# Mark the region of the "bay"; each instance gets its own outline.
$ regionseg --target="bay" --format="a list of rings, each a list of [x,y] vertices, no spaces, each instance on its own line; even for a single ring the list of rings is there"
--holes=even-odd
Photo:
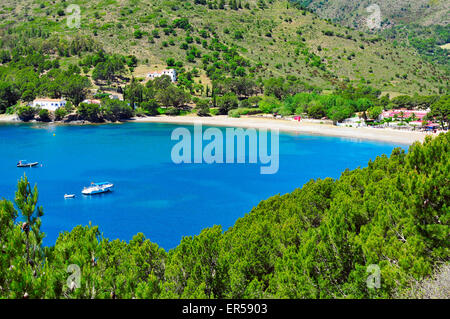
[[[171,158],[171,149],[178,142],[170,140],[173,130],[180,126],[170,124],[142,123],[73,126],[46,124],[0,124],[0,196],[13,201],[18,179],[25,173],[32,185],[37,184],[39,191],[39,205],[43,206],[42,230],[46,233],[44,245],[53,245],[60,232],[67,231],[78,225],[98,225],[105,238],[129,241],[138,231],[165,249],[170,249],[178,245],[183,236],[196,235],[204,228],[220,224],[225,231],[261,201],[277,194],[285,194],[303,185],[311,179],[331,177],[338,178],[343,170],[367,166],[367,162],[383,154],[389,155],[395,147],[408,148],[404,145],[345,138],[280,133],[279,171],[272,175],[260,175],[261,164],[174,164]],[[93,196],[81,195],[82,188],[93,182],[109,181],[115,184],[114,192]],[[19,160],[37,161],[43,165],[35,168],[15,168]],[[64,193],[76,194],[75,199],[64,199]],[[193,126],[183,126],[192,131]]]

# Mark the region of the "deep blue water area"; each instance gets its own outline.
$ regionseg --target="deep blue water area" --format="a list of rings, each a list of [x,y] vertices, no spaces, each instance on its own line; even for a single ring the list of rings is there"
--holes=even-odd
[[[219,225],[225,230],[232,226],[238,218],[242,217],[261,201],[277,194],[284,194],[292,191],[312,179],[329,177],[338,178],[343,170],[367,166],[368,161],[383,153],[389,155],[395,147],[408,148],[403,145],[344,138],[279,133],[279,169],[276,174],[268,175],[260,174],[261,163],[227,164],[174,164],[171,157],[171,149],[178,141],[171,141],[171,134],[178,125],[147,123],[119,124],[74,126],[43,124],[10,124],[0,125],[0,196],[13,201],[18,179],[26,173],[32,185],[37,184],[39,191],[39,205],[43,206],[42,230],[46,233],[44,245],[53,245],[61,231],[69,231],[77,225],[97,224],[106,238],[129,241],[136,233],[141,232],[152,241],[167,249],[175,247],[183,236],[197,235],[203,228]],[[115,184],[114,192],[93,196],[81,195],[82,188],[93,182],[109,181]],[[38,161],[42,165],[34,168],[17,168],[16,163],[20,160]],[[75,199],[63,199],[66,193],[76,194]],[[183,126],[192,131],[193,126]],[[226,128],[219,128],[225,134]]]

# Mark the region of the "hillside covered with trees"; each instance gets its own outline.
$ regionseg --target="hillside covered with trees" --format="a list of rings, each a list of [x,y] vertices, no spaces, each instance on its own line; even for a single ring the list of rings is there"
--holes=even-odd
[[[182,75],[178,82],[190,85],[199,94],[204,95],[213,80],[228,78],[245,78],[260,82],[268,78],[295,76],[305,84],[331,90],[347,85],[369,85],[381,90],[409,94],[442,94],[448,90],[448,74],[428,61],[424,60],[414,48],[397,46],[377,35],[341,26],[328,20],[323,20],[296,2],[281,0],[217,0],[212,1],[192,0],[185,1],[147,0],[71,1],[70,5],[79,5],[80,27],[69,28],[68,22],[75,19],[67,1],[56,1],[5,0],[0,5],[0,68],[12,78],[19,71],[13,66],[5,67],[11,59],[14,61],[31,53],[40,54],[56,61],[64,71],[77,66],[81,74],[90,78],[94,89],[101,87],[121,87],[133,78],[143,78],[151,69],[174,68]],[[103,61],[91,57],[101,49],[111,58]]]
[[[450,14],[448,1],[438,0],[399,0],[395,1],[383,0],[375,2],[368,0],[291,0],[304,8],[316,13],[321,17],[342,25],[361,30],[369,30],[367,21],[374,14],[379,14],[381,19],[380,29],[372,29],[371,32],[384,38],[391,39],[398,45],[414,48],[420,54],[428,60],[443,66],[449,71],[450,65],[449,51],[440,47],[450,42]],[[378,7],[367,10],[374,5]]]
[[[32,188],[26,177],[19,181],[14,203],[4,199],[0,203],[0,297],[8,298],[278,298],[389,298],[414,295],[414,291],[425,291],[428,297],[434,290],[439,291],[441,282],[427,279],[438,267],[442,270],[436,274],[442,277],[448,270],[449,254],[450,132],[412,145],[407,153],[400,149],[395,149],[389,158],[384,155],[368,163],[367,167],[344,171],[339,179],[312,180],[292,193],[267,199],[224,232],[219,225],[205,229],[196,236],[183,238],[177,247],[167,252],[139,233],[129,242],[104,238],[98,226],[78,226],[71,231],[61,233],[54,246],[43,248],[41,226],[46,209],[38,207],[38,188]],[[367,288],[368,265],[377,265],[380,270],[381,281],[378,289]],[[67,285],[67,280],[74,270],[76,264],[80,269],[80,282]],[[424,279],[428,280],[415,289],[415,283]]]

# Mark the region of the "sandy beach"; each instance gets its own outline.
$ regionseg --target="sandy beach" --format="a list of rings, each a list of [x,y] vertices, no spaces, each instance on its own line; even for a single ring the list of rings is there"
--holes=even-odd
[[[319,124],[307,122],[299,122],[290,120],[256,117],[246,116],[239,118],[231,118],[227,116],[223,116],[201,117],[189,115],[190,116],[170,116],[136,117],[128,122],[183,124],[190,125],[196,123],[201,123],[202,125],[232,127],[253,128],[277,129],[282,132],[286,132],[300,134],[308,134],[330,136],[342,137],[354,139],[362,139],[396,143],[409,145],[417,141],[422,142],[427,135],[426,133],[422,132],[403,131],[399,130],[362,127],[358,128],[346,127],[340,127],[327,124]],[[19,123],[20,121],[16,115],[0,115],[0,123]]]
[[[319,124],[280,119],[251,117],[232,118],[225,116],[204,117],[190,116],[178,116],[174,117],[168,116],[158,116],[156,117],[150,117],[132,118],[133,122],[165,123],[180,124],[189,124],[200,123],[203,125],[232,127],[255,128],[277,129],[284,132],[303,134],[312,134],[350,138],[372,140],[402,144],[411,144],[417,141],[422,142],[428,134],[421,132],[403,131],[391,129],[370,128],[364,127],[357,128],[349,127],[341,127],[324,124]]]

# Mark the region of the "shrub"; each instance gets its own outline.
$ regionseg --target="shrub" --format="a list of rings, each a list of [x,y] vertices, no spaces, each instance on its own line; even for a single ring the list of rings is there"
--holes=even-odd
[[[324,115],[326,115],[324,106],[318,103],[316,103],[314,104],[308,108],[307,112],[308,116],[309,116],[315,119],[319,119],[326,116]]]
[[[330,118],[334,123],[339,122],[354,115],[354,109],[349,105],[342,105],[340,106],[334,106],[330,108],[326,114],[328,118]]]
[[[54,114],[55,116],[55,120],[59,121],[63,119],[67,114],[68,113],[65,108],[60,108],[56,109],[56,110]]]
[[[278,111],[279,114],[283,116],[288,116],[293,114],[293,112],[290,108],[285,106],[284,104]]]
[[[300,106],[296,108],[294,112],[294,114],[299,115],[304,113],[304,107]]]
[[[175,59],[173,58],[169,58],[166,60],[167,66],[172,67],[170,66],[175,66]]]
[[[205,99],[199,99],[196,104],[196,106],[198,109],[197,115],[200,116],[208,116],[210,115],[210,111],[209,104],[210,106],[210,101]]]
[[[81,119],[83,119],[92,122],[102,122],[100,106],[96,104],[91,104],[81,103],[78,108],[77,112]]]
[[[103,114],[103,118],[110,121],[116,121],[125,120],[131,118],[133,115],[133,110],[125,101],[115,100],[108,100],[101,110]]]
[[[143,117],[147,114],[144,108],[142,107],[137,107],[135,110],[135,115],[138,117]]]
[[[239,108],[250,108],[251,106],[251,105],[248,99],[245,99],[241,100],[239,104]]]
[[[41,109],[38,114],[39,114],[39,120],[44,122],[48,122],[52,119],[50,119],[50,114],[48,110],[46,109]]]
[[[16,112],[16,108],[13,106],[9,107],[5,110],[5,112],[6,114],[11,115],[15,114]]]
[[[191,26],[188,19],[186,18],[178,18],[173,21],[173,26],[174,28],[178,28],[186,30],[188,30],[192,27]]]
[[[147,115],[156,115],[160,112],[158,112],[158,106],[159,108],[158,102],[154,99],[149,99],[151,100],[141,103],[142,110],[143,109]]]
[[[238,118],[240,117],[240,113],[239,113],[238,109],[233,109],[235,110],[230,110],[228,113],[228,115],[229,117]]]
[[[64,109],[65,109],[67,113],[71,113],[75,108],[71,102],[69,101],[68,101],[65,106]]]
[[[242,39],[244,38],[243,33],[243,32],[238,30],[234,32],[234,39],[238,39],[236,40]]]
[[[237,96],[233,93],[226,93],[226,94],[222,96],[217,98],[217,105],[221,114],[227,114],[230,110],[238,107],[238,101]]]
[[[258,104],[261,99],[261,97],[257,96],[252,96],[248,98],[248,101],[250,105],[248,106],[250,107],[257,108],[258,106]]]
[[[34,108],[30,106],[23,106],[18,108],[17,113],[19,117],[22,121],[29,121],[33,119],[34,119],[35,115],[37,110]]]
[[[134,33],[134,38],[139,39],[141,39],[143,36],[143,32],[140,30],[136,30]]]
[[[277,109],[281,106],[281,102],[276,98],[271,96],[265,96],[258,102],[258,106],[262,113],[271,113]]]
[[[248,115],[260,113],[259,109],[249,108],[237,108],[239,109],[234,109],[229,111],[228,116],[237,118],[241,116],[242,115]]]
[[[180,110],[177,108],[173,107],[169,107],[165,109],[165,114],[171,116],[175,116],[180,114]]]
[[[376,106],[369,108],[367,111],[369,118],[374,119],[378,118],[378,116],[382,113],[383,109],[381,106]]]

